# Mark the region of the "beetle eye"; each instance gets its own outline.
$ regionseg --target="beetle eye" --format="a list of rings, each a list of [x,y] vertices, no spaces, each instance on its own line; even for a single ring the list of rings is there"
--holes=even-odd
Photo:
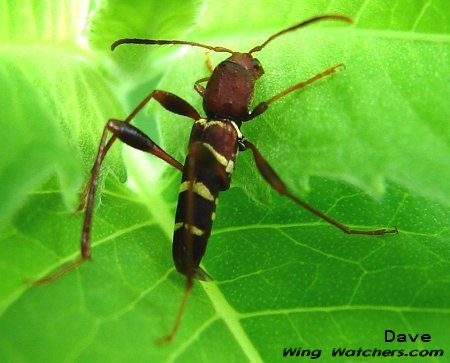
[[[255,58],[253,60],[252,58],[252,63],[253,67],[257,70],[261,69],[262,67],[259,61]]]

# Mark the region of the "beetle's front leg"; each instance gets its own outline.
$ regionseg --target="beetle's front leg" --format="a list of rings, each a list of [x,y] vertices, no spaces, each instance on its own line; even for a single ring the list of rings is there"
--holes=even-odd
[[[210,80],[210,76],[199,79],[195,82],[194,86],[195,92],[196,90],[203,99],[203,96],[205,91],[205,87],[203,87],[200,83],[206,82]],[[210,52],[205,52],[205,65],[208,70],[212,74],[214,70],[211,57]]]
[[[209,76],[200,79],[195,82],[194,86],[194,90],[203,98],[205,90],[205,86],[204,88],[200,83],[206,82],[209,81],[210,77]]]
[[[266,111],[269,105],[284,96],[298,89],[303,88],[312,83],[326,76],[330,75],[335,72],[337,68],[344,66],[344,64],[340,63],[324,71],[305,81],[300,82],[282,91],[271,98],[258,104],[250,113],[248,117],[245,121],[251,120],[252,119]]]

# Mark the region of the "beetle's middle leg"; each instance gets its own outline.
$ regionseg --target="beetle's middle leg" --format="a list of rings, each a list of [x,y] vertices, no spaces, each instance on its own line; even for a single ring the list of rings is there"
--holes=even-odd
[[[183,165],[168,154],[141,131],[129,123],[144,106],[153,98],[159,102],[163,107],[170,111],[196,120],[200,118],[199,114],[192,106],[182,99],[175,95],[164,91],[156,90],[148,95],[132,112],[124,121],[112,119],[110,119],[104,128],[95,161],[91,171],[91,176],[83,193],[81,202],[78,210],[84,209],[86,198],[87,200],[81,239],[81,256],[76,260],[64,266],[55,272],[34,282],[38,284],[44,284],[55,280],[65,273],[76,267],[86,260],[91,258],[91,229],[95,195],[97,187],[99,171],[104,158],[114,141],[118,138],[123,142],[133,147],[152,154],[160,158],[183,172]],[[112,133],[111,138],[107,141],[108,132]]]
[[[194,108],[188,103],[179,97],[169,92],[158,90],[154,90],[142,101],[139,104],[129,115],[123,122],[127,123],[131,122],[134,118],[152,98],[162,105],[167,110],[196,120],[200,118],[200,116]],[[84,209],[87,196],[92,180],[93,168],[91,171],[91,175],[83,190],[79,205],[74,214]],[[104,154],[105,156],[117,137],[113,134],[106,144]]]
[[[252,151],[256,166],[263,177],[270,185],[273,188],[282,195],[284,195],[288,197],[296,203],[327,222],[348,234],[380,235],[391,233],[399,233],[396,227],[390,229],[382,228],[383,229],[365,230],[353,229],[332,218],[310,205],[290,193],[284,183],[277,174],[263,157],[255,146],[249,141],[244,139],[243,144]]]
[[[298,89],[303,88],[312,83],[326,76],[330,75],[335,72],[336,72],[337,68],[344,66],[344,64],[340,63],[322,72],[317,74],[311,78],[305,81],[300,82],[282,91],[271,98],[258,104],[250,113],[248,117],[245,121],[251,120],[252,119],[266,111],[269,105],[284,96]]]

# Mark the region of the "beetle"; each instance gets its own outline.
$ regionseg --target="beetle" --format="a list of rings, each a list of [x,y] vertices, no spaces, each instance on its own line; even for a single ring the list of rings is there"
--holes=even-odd
[[[182,172],[174,229],[172,253],[175,266],[178,271],[186,276],[186,283],[184,292],[172,330],[162,341],[171,341],[179,326],[185,304],[192,288],[194,278],[206,281],[213,280],[199,265],[205,253],[213,222],[219,193],[228,189],[239,151],[251,150],[257,169],[273,189],[347,234],[380,235],[398,232],[396,227],[390,229],[360,230],[352,229],[323,213],[290,193],[281,179],[260,153],[254,144],[244,137],[241,131],[242,123],[253,119],[267,110],[270,104],[292,92],[334,73],[343,63],[335,65],[307,80],[294,84],[250,110],[254,92],[255,83],[264,73],[262,65],[253,55],[279,36],[310,24],[324,20],[336,20],[352,23],[351,19],[342,15],[327,14],[311,18],[283,30],[271,36],[264,42],[245,53],[236,52],[223,47],[215,47],[191,41],[125,38],[115,41],[111,47],[111,51],[122,44],[172,45],[177,44],[204,48],[216,52],[232,54],[214,68],[207,62],[211,75],[195,82],[194,88],[203,100],[204,118],[187,102],[172,93],[160,90],[154,90],[133,110],[125,120],[110,119],[104,128],[90,178],[82,194],[81,201],[77,211],[86,209],[81,238],[81,256],[54,273],[35,282],[42,284],[55,280],[63,274],[91,258],[91,229],[95,195],[100,167],[105,156],[115,140],[119,139],[130,146],[156,156]],[[152,98],[168,111],[190,118],[194,120],[188,146],[188,152],[183,165],[167,153],[140,130],[129,123]],[[108,133],[113,134],[107,141]],[[201,84],[207,82],[206,87]]]

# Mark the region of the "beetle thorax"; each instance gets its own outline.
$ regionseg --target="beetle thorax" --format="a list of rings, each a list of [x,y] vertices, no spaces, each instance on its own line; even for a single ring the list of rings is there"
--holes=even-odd
[[[236,120],[245,120],[249,113],[249,108],[253,98],[255,82],[264,72],[258,60],[246,53],[233,53],[233,55],[218,65],[215,69],[206,87],[203,102],[203,107],[207,116],[211,118],[217,117],[222,118],[228,118]]]

